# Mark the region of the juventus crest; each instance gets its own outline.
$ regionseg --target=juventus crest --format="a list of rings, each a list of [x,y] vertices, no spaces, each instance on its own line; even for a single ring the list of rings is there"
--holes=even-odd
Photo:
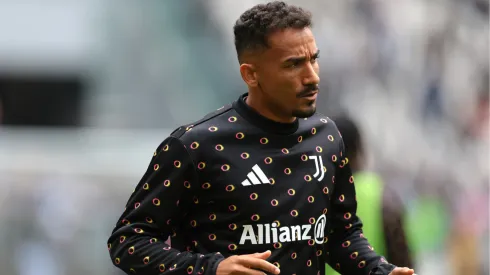
[[[323,180],[324,176],[325,173],[323,169],[323,165],[322,156],[309,156],[308,158],[315,161],[316,172],[315,173],[313,176],[315,178],[320,182]]]

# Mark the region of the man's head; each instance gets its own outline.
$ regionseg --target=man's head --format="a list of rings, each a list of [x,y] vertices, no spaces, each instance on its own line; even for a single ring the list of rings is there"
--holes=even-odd
[[[363,143],[360,132],[355,122],[348,117],[343,115],[332,119],[335,123],[341,135],[344,142],[346,155],[353,170],[362,170],[364,165],[364,152]]]
[[[240,71],[243,79],[249,87],[249,104],[260,112],[280,121],[290,120],[296,117],[308,117],[314,114],[316,109],[316,95],[318,91],[319,77],[319,67],[317,61],[319,52],[311,28],[312,24],[310,13],[296,6],[288,5],[283,2],[276,1],[271,3],[257,5],[243,13],[237,21],[234,27],[235,44],[240,64]]]

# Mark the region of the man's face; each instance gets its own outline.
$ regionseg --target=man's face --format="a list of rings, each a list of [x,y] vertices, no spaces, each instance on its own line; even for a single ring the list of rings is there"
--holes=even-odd
[[[309,28],[303,29],[288,29],[276,32],[270,35],[268,41],[270,47],[262,53],[260,58],[257,62],[257,69],[259,89],[261,89],[264,97],[273,110],[284,116],[290,116],[303,118],[312,116],[316,110],[316,99],[318,90],[319,78],[319,67],[317,60],[319,52],[313,34]]]

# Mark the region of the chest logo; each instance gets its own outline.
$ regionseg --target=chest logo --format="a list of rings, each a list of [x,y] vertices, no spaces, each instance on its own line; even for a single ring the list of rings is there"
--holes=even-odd
[[[321,182],[323,180],[325,172],[324,173],[323,164],[322,156],[309,156],[308,159],[310,160],[314,160],[316,169],[315,175],[314,173],[313,177],[315,178],[319,181]]]
[[[258,165],[254,165],[252,169],[247,175],[247,179],[241,182],[243,186],[247,186],[264,184],[270,184],[270,181],[259,166]]]

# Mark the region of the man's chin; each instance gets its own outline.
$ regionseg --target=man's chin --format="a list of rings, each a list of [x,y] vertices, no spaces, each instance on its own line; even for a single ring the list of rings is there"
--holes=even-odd
[[[293,112],[293,116],[299,118],[308,118],[312,116],[316,113],[316,106],[313,105],[303,109],[294,110]]]

